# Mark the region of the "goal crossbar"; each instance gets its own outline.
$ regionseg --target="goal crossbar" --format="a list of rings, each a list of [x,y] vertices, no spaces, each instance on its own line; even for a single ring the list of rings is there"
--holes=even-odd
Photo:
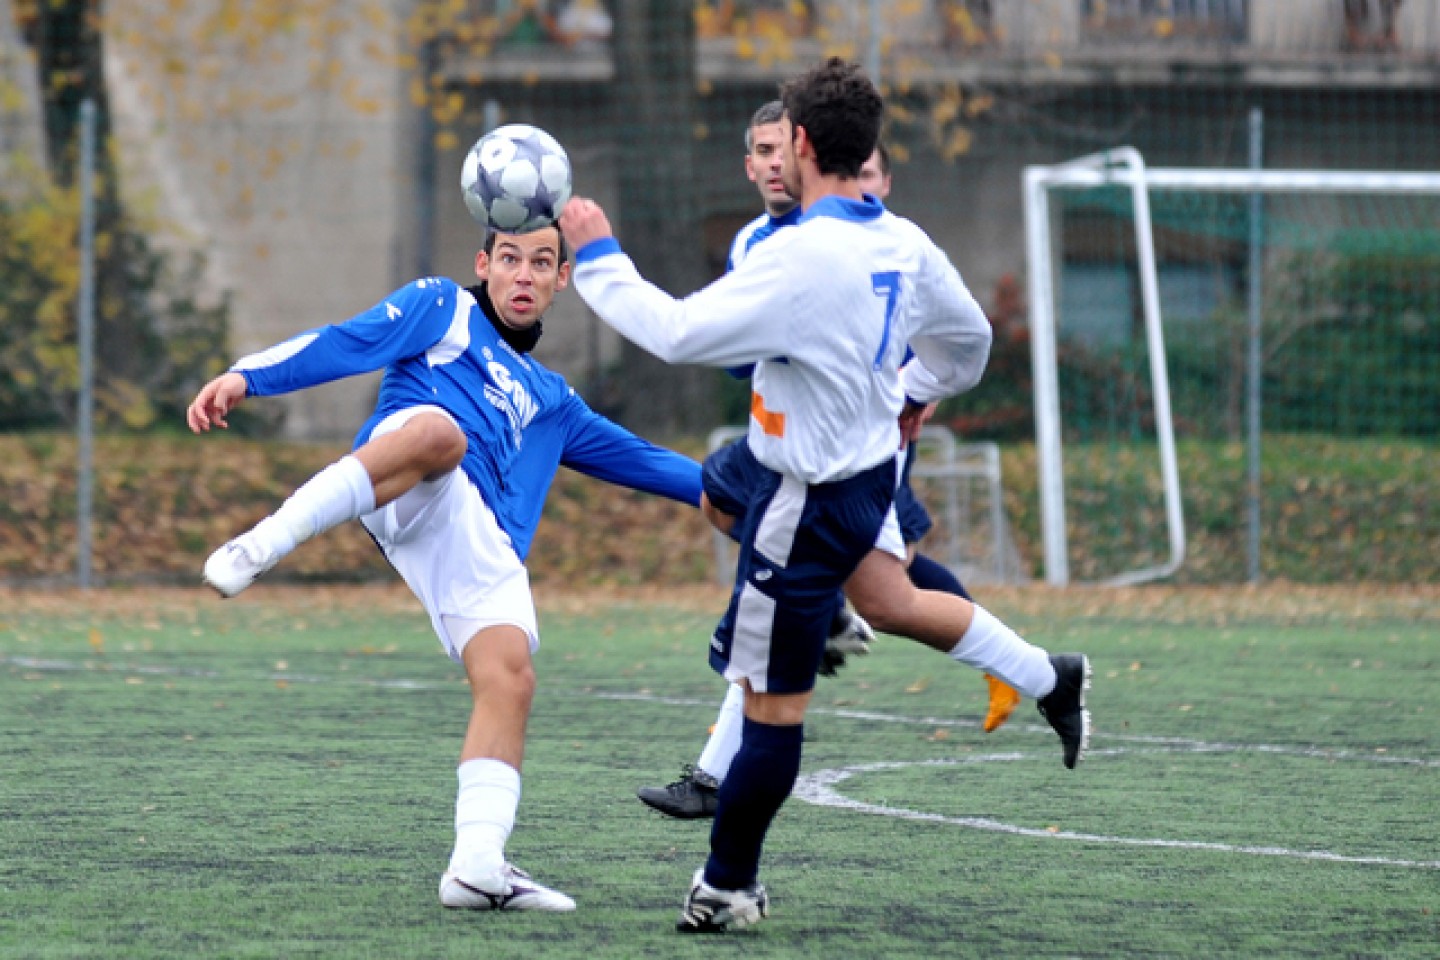
[[[1065,512],[1057,344],[1049,200],[1051,189],[1092,189],[1111,185],[1131,189],[1142,310],[1149,361],[1170,558],[1163,564],[1124,572],[1104,582],[1110,585],[1128,585],[1161,579],[1175,573],[1185,561],[1186,540],[1174,437],[1149,198],[1149,191],[1174,190],[1219,193],[1288,193],[1440,195],[1440,174],[1419,172],[1283,170],[1275,169],[1147,168],[1139,151],[1132,147],[1119,147],[1057,165],[1024,167],[1022,182],[1032,352],[1037,453],[1045,576],[1048,583],[1061,586],[1070,582]]]

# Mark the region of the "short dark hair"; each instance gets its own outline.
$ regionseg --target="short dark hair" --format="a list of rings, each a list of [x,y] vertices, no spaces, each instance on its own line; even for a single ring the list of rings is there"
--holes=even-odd
[[[785,106],[778,98],[764,104],[755,111],[745,131],[744,139],[747,155],[753,148],[753,130],[760,126],[779,122],[785,116]]]
[[[563,233],[557,223],[538,229],[554,229],[558,239],[558,256],[560,265],[569,261],[569,251]],[[488,256],[492,255],[496,241],[501,232],[487,227],[483,250]]]
[[[832,57],[810,71],[783,84],[780,97],[794,127],[804,127],[814,148],[820,172],[854,178],[877,144],[884,113],[884,102],[874,85],[858,64]]]

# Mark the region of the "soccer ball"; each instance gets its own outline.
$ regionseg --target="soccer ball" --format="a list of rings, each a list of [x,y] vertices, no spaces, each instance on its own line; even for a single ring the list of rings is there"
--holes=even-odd
[[[554,224],[571,195],[572,186],[570,162],[562,146],[545,131],[527,124],[506,124],[482,136],[469,151],[462,167],[460,182],[465,203],[474,218],[494,230],[507,233],[526,233]]]

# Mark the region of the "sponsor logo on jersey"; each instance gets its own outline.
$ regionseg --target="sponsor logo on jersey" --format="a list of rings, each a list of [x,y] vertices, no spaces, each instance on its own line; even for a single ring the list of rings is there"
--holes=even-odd
[[[522,383],[515,379],[510,369],[496,359],[494,353],[487,347],[482,352],[485,359],[485,369],[490,382],[485,385],[485,395],[488,402],[505,415],[511,429],[516,448],[520,448],[522,441],[522,433],[538,412],[538,405]]]

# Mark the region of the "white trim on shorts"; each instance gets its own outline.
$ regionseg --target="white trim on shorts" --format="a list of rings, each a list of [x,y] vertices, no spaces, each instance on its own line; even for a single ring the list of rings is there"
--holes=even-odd
[[[511,542],[477,488],[459,467],[438,479],[423,481],[390,503],[360,519],[429,614],[436,634],[450,658],[460,663],[465,646],[478,630],[493,626],[513,626],[525,632],[532,655],[539,646],[538,625],[527,573]],[[454,417],[438,406],[420,405],[392,413],[373,428],[371,440],[395,431],[420,413],[437,413],[455,423]]]
[[[747,580],[741,588],[736,602],[729,657],[723,676],[729,682],[748,680],[754,692],[767,692],[769,667],[776,607],[776,601],[762,592]],[[811,488],[802,481],[781,475],[781,483],[765,506],[751,547],[771,564],[782,569],[788,567],[799,525]],[[908,557],[893,501],[877,534],[874,549],[894,555],[904,563]],[[896,486],[900,478],[900,465],[897,457]]]
[[[737,601],[728,663],[723,677],[733,683],[746,678],[755,692],[767,692],[769,666],[776,606],[776,601],[747,581],[742,587]],[[751,548],[772,565],[783,570],[788,564],[810,489],[804,482],[782,475],[781,482],[771,499],[766,502]]]
[[[899,522],[897,509],[893,499],[877,537],[874,548],[897,557],[903,563],[908,563],[908,553]],[[896,471],[895,486],[899,489],[904,473],[905,459],[913,450],[913,446],[896,458]]]

